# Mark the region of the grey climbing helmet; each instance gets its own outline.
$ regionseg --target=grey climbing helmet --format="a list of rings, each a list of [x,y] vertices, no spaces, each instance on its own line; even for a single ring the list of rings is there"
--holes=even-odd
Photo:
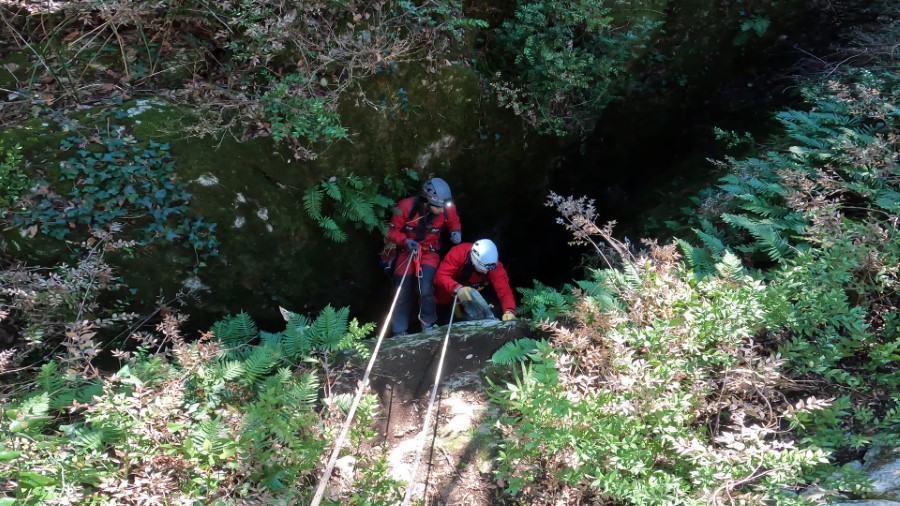
[[[432,178],[424,182],[422,189],[422,195],[427,202],[431,205],[441,207],[452,207],[452,197],[450,188],[446,181],[440,178]]]

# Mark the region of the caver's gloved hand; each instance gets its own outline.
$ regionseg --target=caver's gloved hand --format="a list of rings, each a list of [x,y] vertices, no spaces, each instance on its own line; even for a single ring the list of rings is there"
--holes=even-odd
[[[459,300],[465,302],[470,302],[474,300],[473,292],[476,292],[473,288],[465,286],[461,286],[456,289],[456,294]]]
[[[418,242],[412,239],[406,239],[406,244],[408,248],[411,252],[415,252],[418,250],[419,246]]]
[[[461,242],[461,231],[454,231],[450,233],[451,242],[454,244],[460,244]]]
[[[504,321],[508,321],[516,319],[516,315],[510,312],[505,312],[502,316],[502,320]]]

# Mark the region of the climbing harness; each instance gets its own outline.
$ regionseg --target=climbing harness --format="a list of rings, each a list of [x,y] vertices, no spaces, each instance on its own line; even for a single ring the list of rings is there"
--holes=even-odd
[[[411,470],[410,480],[401,506],[408,506],[414,492],[417,470],[424,447],[427,431],[430,424],[433,409],[441,377],[442,370],[453,322],[453,314],[451,313],[449,324],[445,335],[436,373],[434,383],[426,413],[422,431],[420,433],[421,438]],[[457,295],[454,296],[453,304],[455,307]]]
[[[318,506],[321,502],[328,482],[332,473],[345,440],[349,432],[350,426],[367,385],[369,377],[392,316],[400,294],[409,264],[413,257],[418,257],[418,253],[413,253],[404,265],[404,273],[399,287],[395,294],[388,314],[386,323],[379,334],[377,341],[362,379],[359,383],[357,392],[348,412],[347,417],[337,438],[323,474],[318,484],[310,506]]]

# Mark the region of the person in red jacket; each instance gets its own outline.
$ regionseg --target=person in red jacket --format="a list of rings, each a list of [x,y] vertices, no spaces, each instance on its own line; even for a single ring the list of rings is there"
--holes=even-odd
[[[395,336],[407,333],[412,295],[415,290],[419,292],[419,318],[423,329],[431,328],[437,322],[436,305],[434,295],[434,277],[440,261],[441,235],[444,229],[449,230],[451,241],[455,244],[461,243],[461,224],[452,199],[449,185],[442,178],[431,178],[424,183],[420,195],[400,200],[388,228],[388,240],[396,245],[398,250],[393,269],[393,285],[395,290],[401,288],[392,320],[392,331]],[[415,261],[407,262],[413,251],[418,253],[422,273],[417,276]],[[404,266],[406,275],[404,280]]]
[[[452,247],[442,261],[437,271],[435,279],[436,289],[436,299],[439,304],[450,304],[455,294],[462,310],[462,316],[467,319],[487,318],[494,317],[478,292],[489,284],[493,286],[502,307],[502,319],[505,321],[515,319],[516,304],[507,273],[502,263],[498,261],[498,253],[495,243],[488,239],[481,239],[473,243],[465,243]]]

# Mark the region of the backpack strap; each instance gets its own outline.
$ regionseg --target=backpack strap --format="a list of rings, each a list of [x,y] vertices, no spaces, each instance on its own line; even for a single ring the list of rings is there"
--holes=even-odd
[[[421,213],[421,209],[425,201],[420,195],[411,205],[407,217],[407,223],[412,222],[417,212],[420,212],[421,214],[421,218],[413,228],[415,230],[416,236],[415,240],[419,242],[423,241],[425,238],[427,229],[429,228],[435,216],[429,212]]]
[[[457,275],[453,276],[453,279],[458,283],[465,286],[470,286],[467,283],[471,277],[475,270],[474,266],[471,261],[471,259],[467,254],[467,258],[462,268]],[[483,285],[481,283],[477,283],[471,286],[476,289]]]

